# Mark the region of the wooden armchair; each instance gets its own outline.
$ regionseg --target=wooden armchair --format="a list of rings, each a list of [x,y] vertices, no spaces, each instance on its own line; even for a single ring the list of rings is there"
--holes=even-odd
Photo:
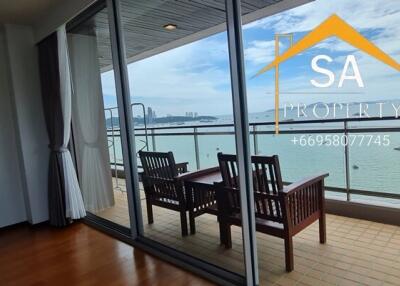
[[[172,152],[155,152],[139,151],[139,156],[143,167],[142,180],[146,199],[148,222],[150,225],[154,222],[152,205],[154,205],[176,211],[180,213],[182,235],[184,236],[188,235],[187,219],[186,215],[187,205],[183,189],[183,184],[178,178],[179,174],[186,173],[187,171],[187,162],[178,164],[175,163],[174,157]]]
[[[325,205],[324,196],[324,179],[328,174],[313,176],[287,186],[283,186],[278,157],[276,155],[271,157],[261,156],[252,156],[254,203],[256,222],[256,231],[282,238],[285,242],[285,251],[286,271],[290,272],[294,269],[293,246],[292,237],[315,221],[319,219],[319,233],[320,243],[326,243]],[[240,195],[238,187],[238,177],[236,156],[218,153],[219,164],[224,184],[217,185],[217,202],[220,227],[221,242],[228,248],[232,247],[230,226],[234,225],[241,226],[240,201]]]

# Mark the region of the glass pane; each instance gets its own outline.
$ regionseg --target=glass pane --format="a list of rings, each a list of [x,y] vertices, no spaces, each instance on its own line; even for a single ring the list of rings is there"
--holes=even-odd
[[[124,166],[119,126],[119,120],[115,84],[114,72],[112,64],[109,28],[107,9],[105,8],[68,32],[68,41],[74,92],[72,102],[72,117],[73,135],[77,166],[83,198],[87,211],[119,225],[129,228],[130,224],[124,176]]]
[[[170,151],[174,153],[174,157],[177,162],[188,162],[188,170],[193,171],[197,170],[196,163],[195,151],[194,136],[192,135],[168,135],[164,136],[162,135],[158,135],[155,132],[155,143],[156,141],[155,150],[158,152],[168,152]],[[157,131],[162,133],[162,130]]]
[[[350,124],[350,128],[354,129],[361,128],[368,128],[376,131],[369,133],[355,133],[351,135],[355,138],[354,143],[349,147],[350,175],[350,187],[354,192],[361,191],[366,192],[366,194],[371,193],[371,196],[356,194],[351,194],[351,200],[370,204],[387,205],[394,207],[400,207],[400,195],[398,188],[400,181],[400,169],[395,167],[398,163],[398,158],[397,154],[400,149],[400,134],[397,132],[381,131],[383,128],[394,127],[394,121],[390,121],[380,120],[381,121],[363,122],[355,122]],[[394,199],[386,197],[385,194],[390,194]],[[372,197],[372,192],[377,193]],[[384,195],[379,196],[380,192]]]
[[[199,135],[199,155],[201,160],[200,162],[201,168],[208,168],[218,166],[218,161],[217,154],[220,152],[228,154],[232,154],[236,151],[234,132],[233,127],[216,127],[212,128],[210,127],[208,128],[198,128],[199,132],[205,135]],[[219,135],[211,133],[222,133]]]
[[[258,153],[267,156],[278,155],[283,181],[294,182],[323,172],[330,173],[325,180],[325,197],[346,201],[346,187],[348,183],[356,194],[351,194],[351,200],[365,203],[398,205],[398,201],[386,198],[382,193],[400,194],[398,187],[400,179],[398,153],[400,149],[398,130],[390,130],[398,124],[398,120],[388,120],[384,117],[398,117],[400,78],[399,70],[398,23],[400,16],[398,1],[354,1],[340,0],[336,1],[318,0],[301,5],[293,1],[280,10],[282,2],[274,5],[275,10],[264,8],[268,1],[242,1],[243,42],[246,69],[249,116],[251,122],[258,122]],[[296,234],[294,241],[294,274],[285,275],[285,256],[284,241],[280,239],[275,241],[262,233],[257,232],[261,285],[284,284],[306,284],[319,285],[324,276],[319,270],[324,267],[321,256],[325,256],[324,248],[318,245],[318,221]],[[271,223],[275,219],[258,212],[257,216],[264,219],[263,224]],[[305,190],[307,200],[299,208],[305,207],[313,201],[309,190]],[[391,146],[383,147],[384,135],[390,135]],[[369,138],[359,145],[361,138],[369,135],[374,143],[367,147]],[[345,146],[348,146],[349,162],[346,170]],[[258,14],[253,14],[252,6],[257,5]],[[309,265],[314,265],[314,271],[309,271]],[[380,121],[369,121],[373,116]],[[299,218],[296,212],[291,217]],[[346,173],[350,179],[346,183]],[[328,224],[328,229],[336,224]],[[346,284],[338,280],[337,284]],[[335,218],[328,216],[331,221]]]
[[[219,226],[216,214],[217,209],[215,181],[221,181],[217,157],[218,152],[236,153],[234,136],[213,134],[227,129],[213,127],[220,124],[231,124],[229,131],[233,131],[232,101],[226,23],[225,0],[207,1],[126,1],[122,0],[122,17],[127,57],[132,103],[145,105],[145,120],[134,114],[135,134],[141,134],[140,139],[144,140],[143,129],[144,122],[149,130],[148,141],[153,143],[147,149],[153,153],[133,154],[138,157],[139,173],[141,178],[140,192],[144,230],[144,236],[205,261],[243,275],[244,269],[241,228],[232,227],[232,249],[225,249],[221,244]],[[183,174],[189,171],[203,170],[209,167],[217,167],[216,171],[207,171],[206,181],[200,185],[183,178],[180,184],[170,184],[177,179],[177,173]],[[137,141],[136,150],[141,149]],[[184,234],[188,226],[189,235]],[[189,220],[185,223],[184,216]]]
[[[283,180],[289,183],[297,181],[312,174],[325,173],[331,174],[325,181],[326,186],[332,187],[345,188],[344,150],[343,146],[328,146],[328,143],[322,141],[328,135],[334,138],[339,134],[305,134],[296,135],[282,134],[277,136],[271,135],[263,135],[259,136],[260,151],[260,155],[265,155],[269,156],[279,154],[280,163]],[[293,140],[303,141],[294,145]],[[308,142],[312,142],[313,146],[308,145]],[[321,143],[313,142],[314,141],[321,140]]]

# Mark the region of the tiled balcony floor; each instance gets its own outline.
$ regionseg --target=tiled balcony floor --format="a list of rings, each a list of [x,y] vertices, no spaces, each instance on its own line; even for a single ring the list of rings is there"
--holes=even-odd
[[[400,227],[338,216],[327,215],[327,244],[323,245],[319,244],[318,229],[318,223],[315,223],[294,237],[295,270],[290,273],[285,273],[283,240],[265,234],[257,233],[259,265],[261,285],[400,285]],[[154,206],[154,225],[147,224],[146,205],[142,194],[142,203],[145,232],[146,236],[169,246],[236,272],[243,273],[243,268],[241,228],[232,227],[232,233],[233,249],[227,250],[219,244],[219,237],[218,224],[215,216],[205,215],[196,218],[197,234],[186,237],[181,236],[179,213]],[[116,206],[97,214],[103,217],[123,225],[129,226],[126,192],[115,191]]]

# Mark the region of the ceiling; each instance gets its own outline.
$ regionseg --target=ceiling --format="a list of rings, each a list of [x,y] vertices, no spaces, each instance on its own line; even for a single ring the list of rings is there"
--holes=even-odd
[[[176,47],[226,30],[226,23],[225,0],[134,0],[121,0],[121,12],[128,62],[132,62]],[[97,35],[99,59],[103,71],[109,69],[112,65],[107,11],[103,10],[95,16],[73,29],[73,33],[92,35]],[[304,2],[308,1],[262,0],[242,0],[242,11],[243,15],[257,14],[257,16],[246,20],[255,20],[278,12],[291,7],[290,5],[295,6],[294,2]],[[163,26],[169,23],[177,25],[177,29],[172,31],[165,30]]]
[[[56,5],[64,0],[0,0],[0,23],[18,24],[27,25],[33,25]]]

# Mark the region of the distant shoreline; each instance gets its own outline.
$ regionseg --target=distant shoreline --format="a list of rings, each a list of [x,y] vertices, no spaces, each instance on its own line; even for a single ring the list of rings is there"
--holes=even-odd
[[[164,117],[152,118],[150,122],[149,121],[146,123],[151,124],[166,124],[181,123],[198,121],[203,122],[210,122],[218,120],[218,118],[213,116],[199,116],[195,117],[183,116],[166,116],[168,117]],[[113,122],[111,122],[111,118],[107,118],[106,120],[106,124],[107,128],[111,128],[111,125],[115,127],[119,126],[119,117],[113,117]],[[135,117],[134,120],[133,120],[135,124],[143,125],[144,123],[144,118]]]

